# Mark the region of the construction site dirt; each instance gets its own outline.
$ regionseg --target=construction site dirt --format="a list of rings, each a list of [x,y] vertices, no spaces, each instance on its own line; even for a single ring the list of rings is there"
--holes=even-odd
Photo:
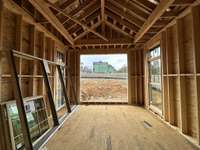
[[[103,78],[105,79],[99,78],[81,78],[81,100],[83,102],[128,102],[128,83],[126,79],[109,79]]]

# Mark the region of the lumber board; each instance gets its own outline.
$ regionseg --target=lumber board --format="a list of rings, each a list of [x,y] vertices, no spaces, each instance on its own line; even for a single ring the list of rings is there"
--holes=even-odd
[[[136,35],[135,38],[134,43],[135,41],[135,43],[139,41],[143,36],[153,25],[166,10],[175,0],[164,0],[159,3],[159,4],[151,14],[148,18],[146,22],[144,23],[142,27]]]

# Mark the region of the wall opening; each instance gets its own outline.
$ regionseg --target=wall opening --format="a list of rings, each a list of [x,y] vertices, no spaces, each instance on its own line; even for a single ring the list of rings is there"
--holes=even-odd
[[[151,50],[150,51],[148,54],[148,59],[149,77],[149,100],[150,106],[159,111],[160,112],[162,112],[162,93],[161,73],[161,63],[160,52],[160,48],[159,46]]]
[[[127,103],[128,101],[128,73],[127,54],[110,54],[104,55],[100,54],[98,55],[80,55],[80,101],[83,102],[114,102]]]

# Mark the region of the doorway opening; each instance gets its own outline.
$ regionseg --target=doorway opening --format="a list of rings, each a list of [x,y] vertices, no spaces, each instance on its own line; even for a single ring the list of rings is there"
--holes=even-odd
[[[109,54],[105,55],[99,54],[97,55],[80,55],[80,101],[83,102],[103,102],[108,103],[106,102],[113,103],[128,103],[128,73],[127,54]]]
[[[162,91],[161,74],[161,64],[160,51],[160,47],[158,46],[150,51],[148,55],[148,59],[149,75],[149,93],[150,107],[154,107],[152,108],[160,113],[162,113]]]

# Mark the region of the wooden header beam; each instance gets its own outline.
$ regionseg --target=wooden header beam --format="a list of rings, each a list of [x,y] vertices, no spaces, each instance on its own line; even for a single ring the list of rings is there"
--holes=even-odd
[[[160,3],[155,9],[152,13],[148,18],[147,20],[137,34],[136,34],[134,42],[135,42],[135,43],[139,41],[143,36],[153,25],[166,10],[167,9],[168,9],[171,4],[172,6],[172,3],[176,0],[162,0]]]
[[[94,45],[94,46],[109,45],[118,45],[125,44],[123,45],[133,44],[132,39],[126,38],[112,38],[111,40],[110,38],[108,42],[105,42],[105,41],[98,39],[88,39],[90,40],[86,39],[81,39],[75,42],[74,46],[90,46]]]
[[[64,27],[60,22],[49,8],[46,2],[42,0],[27,0],[45,17],[60,33],[61,33],[71,45],[74,45],[73,39],[66,29]]]

